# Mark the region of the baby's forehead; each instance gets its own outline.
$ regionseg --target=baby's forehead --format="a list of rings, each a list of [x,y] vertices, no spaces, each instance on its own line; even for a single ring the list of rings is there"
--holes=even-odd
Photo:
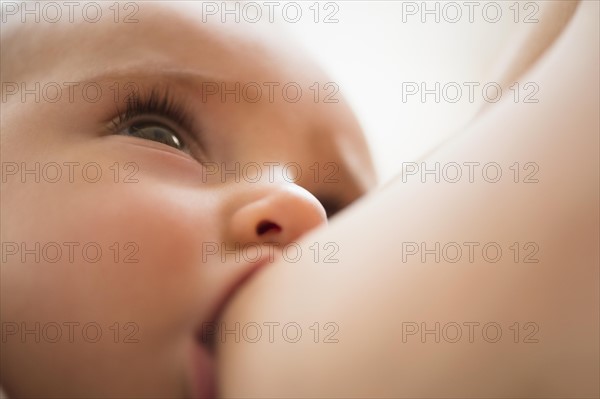
[[[23,23],[15,16],[3,29],[3,56],[2,69],[5,76],[19,73],[27,77],[33,74],[44,74],[47,78],[51,73],[62,72],[75,75],[108,64],[124,68],[130,63],[167,64],[176,65],[183,69],[194,69],[218,80],[272,80],[297,79],[301,76],[312,75],[321,75],[321,71],[296,51],[291,52],[284,43],[281,30],[272,24],[222,23],[217,19],[203,21],[201,5],[194,2],[140,2],[133,21],[113,21],[110,2],[100,3],[107,17],[93,23],[82,18],[75,18],[75,22],[63,21],[49,23],[43,20],[38,23]]]

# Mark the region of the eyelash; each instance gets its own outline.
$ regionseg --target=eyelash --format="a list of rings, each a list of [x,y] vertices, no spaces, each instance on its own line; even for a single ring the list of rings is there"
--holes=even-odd
[[[124,111],[117,110],[117,115],[111,122],[111,129],[114,134],[118,134],[124,129],[140,123],[155,123],[167,128],[172,132],[188,151],[190,150],[190,144],[193,144],[193,123],[182,104],[175,99],[170,93],[168,89],[153,88],[146,94],[142,94],[137,90],[129,96],[126,102],[126,107]],[[168,122],[168,123],[161,122],[161,119]]]
[[[165,117],[182,126],[188,126],[191,122],[187,116],[187,114],[183,108],[167,90],[163,92],[156,88],[153,88],[148,95],[141,95],[137,91],[131,94],[126,103],[127,105],[125,112],[119,112],[118,117],[117,124],[124,124],[136,117],[143,115],[154,114]]]

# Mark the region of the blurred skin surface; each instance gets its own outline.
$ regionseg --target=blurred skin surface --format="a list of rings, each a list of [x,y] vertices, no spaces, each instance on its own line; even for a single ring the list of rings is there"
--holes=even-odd
[[[529,68],[551,45],[560,34],[571,19],[580,1],[562,1],[556,0],[543,2],[537,5],[540,9],[538,23],[524,25],[504,54],[498,58],[498,63],[495,67],[494,76],[498,76],[497,81],[504,87],[510,86],[515,80],[523,75]]]
[[[308,86],[328,79],[296,51],[287,51],[273,40],[273,30],[198,23],[198,8],[141,2],[136,24],[123,24],[104,19],[100,23],[20,24],[18,18],[2,26],[2,83],[23,83],[29,88],[55,81],[65,91],[58,102],[36,101],[34,96],[11,95],[2,103],[1,146],[2,163],[34,169],[36,165],[75,163],[72,180],[65,165],[62,179],[55,183],[29,175],[3,173],[1,196],[2,242],[33,248],[55,242],[64,251],[58,262],[48,262],[55,252],[36,261],[35,255],[6,255],[1,268],[1,321],[33,329],[36,323],[76,323],[74,341],[69,343],[67,326],[57,344],[18,333],[6,337],[1,346],[1,385],[10,397],[182,397],[214,395],[214,359],[197,341],[199,325],[212,320],[227,296],[275,250],[294,241],[309,230],[326,222],[326,214],[346,207],[374,185],[374,173],[361,130],[344,100],[330,104],[314,101]],[[271,103],[266,94],[257,102],[222,100],[218,94],[204,98],[205,82],[226,82],[231,89],[238,82],[272,82],[300,84],[306,94],[295,104],[278,97]],[[131,81],[141,97],[165,96],[183,110],[185,124],[150,112],[122,122]],[[272,246],[259,260],[251,261],[228,254],[223,261],[221,252],[206,257],[206,242],[236,249],[250,243]],[[208,174],[208,160],[227,170],[235,170],[235,164],[275,162],[271,176],[265,167],[259,180],[250,182],[236,174]],[[146,138],[120,134],[135,125],[172,140],[173,133],[187,146],[186,151]],[[86,101],[80,89],[74,88],[74,101],[70,101],[66,81],[99,84],[104,95],[96,102]],[[94,344],[82,339],[81,327],[91,321],[102,327],[102,338]],[[100,168],[103,177],[94,184],[83,178],[82,166],[93,162]],[[96,263],[84,260],[81,247],[90,242],[101,248],[103,254]],[[293,182],[283,177],[282,166],[292,162],[298,164],[303,175]],[[335,179],[325,180],[327,162],[336,166]],[[75,243],[72,262],[65,243]],[[123,343],[125,335],[133,337],[138,343]],[[114,343],[115,322],[120,336]],[[315,161],[321,174],[315,176]]]
[[[472,183],[464,176],[458,183],[436,182],[431,175],[424,184],[420,174],[391,182],[385,190],[306,238],[306,249],[314,241],[332,240],[339,246],[338,264],[317,265],[305,260],[296,265],[274,264],[265,269],[239,292],[220,321],[226,326],[293,322],[302,327],[302,339],[294,343],[279,329],[272,342],[265,338],[256,343],[225,337],[219,341],[220,384],[224,397],[303,398],[376,397],[380,398],[483,397],[596,398],[599,394],[599,223],[599,59],[598,2],[582,2],[568,26],[521,80],[539,84],[539,104],[525,104],[503,99],[463,132],[424,161],[431,170],[434,163],[495,162],[502,166],[503,179],[494,184],[483,180],[479,172]],[[435,244],[458,243],[479,243],[472,263],[465,245],[460,260],[453,262],[455,251],[435,261]],[[538,166],[536,184],[515,183],[509,165],[534,161]],[[514,242],[537,244],[536,263],[524,263],[522,251],[516,263],[510,247]],[[497,243],[504,252],[499,262],[484,261],[481,250],[485,243]],[[403,243],[425,243],[430,254],[403,255]],[[485,324],[496,323],[502,330],[499,338],[495,328],[482,332]],[[453,323],[462,329],[457,340],[457,328],[442,328]],[[337,328],[324,328],[328,322]]]

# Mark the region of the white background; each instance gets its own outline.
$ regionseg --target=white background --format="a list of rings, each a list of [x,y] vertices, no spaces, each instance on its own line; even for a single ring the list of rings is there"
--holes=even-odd
[[[380,1],[338,1],[339,10],[335,14],[338,23],[323,23],[323,19],[336,10],[333,6],[326,7],[326,1],[320,2],[320,23],[314,23],[314,10],[309,9],[315,2],[311,1],[301,2],[304,15],[298,23],[286,23],[286,28],[301,42],[340,87],[356,113],[367,135],[381,181],[387,180],[400,170],[401,163],[416,160],[471,120],[480,105],[486,102],[480,89],[483,85],[498,78],[494,69],[499,62],[503,50],[512,36],[524,27],[524,18],[536,10],[531,6],[525,8],[526,2],[519,2],[519,22],[515,23],[515,1],[496,1],[501,8],[502,14],[497,23],[487,22],[496,19],[496,7],[487,7],[487,16],[482,10],[488,1],[477,2],[472,11],[472,23],[465,2],[427,1],[425,7],[430,10],[439,9],[439,23],[435,21],[436,14],[422,14],[424,2]],[[433,93],[422,102],[420,94],[402,99],[402,82],[426,83],[433,90],[435,82],[440,82],[440,87],[449,82],[480,82],[481,86],[475,89],[474,102],[469,101],[466,85],[459,101],[454,103],[442,99],[436,104]],[[463,16],[453,23],[459,9]],[[501,96],[513,96],[512,92],[504,91]]]

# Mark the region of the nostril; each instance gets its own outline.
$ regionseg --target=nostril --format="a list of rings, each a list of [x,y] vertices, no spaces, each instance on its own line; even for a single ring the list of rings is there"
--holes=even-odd
[[[257,235],[261,236],[269,232],[273,232],[277,233],[281,231],[282,230],[280,226],[275,223],[268,221],[261,221],[256,228],[256,231]]]

